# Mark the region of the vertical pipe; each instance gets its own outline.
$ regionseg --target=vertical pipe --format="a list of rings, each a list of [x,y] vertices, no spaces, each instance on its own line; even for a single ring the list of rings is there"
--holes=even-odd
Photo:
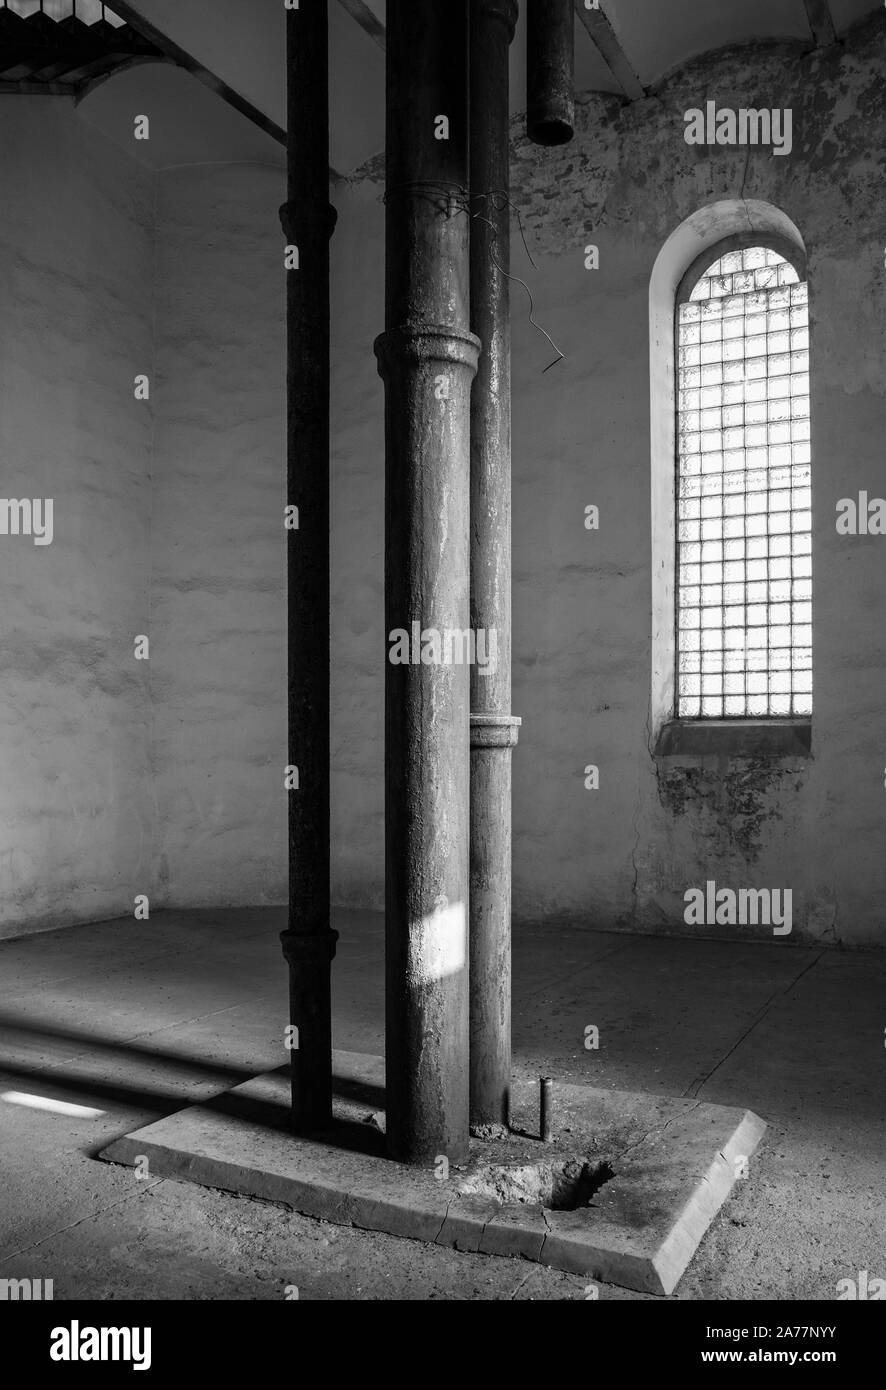
[[[527,0],[527,134],[534,143],[549,146],[562,144],[571,140],[574,132],[574,18],[573,0]]]
[[[540,1112],[539,1125],[540,1139],[545,1143],[551,1143],[553,1139],[553,1084],[552,1079],[542,1077],[540,1081]]]
[[[511,753],[521,721],[511,715],[511,473],[509,265],[509,46],[515,33],[517,0],[475,0],[471,7],[471,326],[483,345],[471,397],[471,627],[487,634],[487,651],[494,632],[496,660],[485,673],[478,663],[471,668],[470,907],[470,1069],[472,1126],[508,1125],[511,1064]]]
[[[293,1126],[299,1133],[319,1128],[331,1120],[331,1027],[330,972],[337,934],[331,927],[330,889],[329,408],[329,243],[337,215],[329,203],[328,38],[328,0],[308,0],[299,9],[287,11],[288,138],[288,193],[281,217],[289,249],[297,247],[297,264],[287,270],[287,505],[298,508],[298,528],[287,530],[288,648],[288,762],[298,770],[297,789],[289,790],[289,913],[281,941],[289,967],[290,1023],[298,1029],[291,1052]]]
[[[468,1004],[469,666],[444,645],[447,631],[466,634],[469,626],[469,465],[470,389],[480,345],[469,330],[467,0],[388,0],[387,22],[386,331],[375,343],[386,399],[386,1003],[387,1132],[390,1156],[408,1163],[463,1162],[469,1149]],[[395,633],[409,637],[404,665],[402,640]]]

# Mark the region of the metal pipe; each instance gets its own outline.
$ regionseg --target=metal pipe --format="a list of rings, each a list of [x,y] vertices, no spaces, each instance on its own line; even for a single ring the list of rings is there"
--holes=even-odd
[[[553,1083],[551,1078],[540,1078],[540,1121],[539,1128],[541,1140],[545,1143],[551,1143],[553,1139]]]
[[[298,248],[287,274],[287,505],[297,508],[297,528],[287,529],[288,763],[297,769],[297,789],[288,790],[289,904],[287,929],[280,934],[284,954],[289,966],[290,1022],[297,1030],[290,1053],[293,1128],[304,1133],[330,1123],[332,1078],[330,972],[337,934],[331,927],[330,880],[330,767],[329,394],[329,243],[337,215],[329,203],[328,0],[313,1],[287,13],[288,135],[287,147],[288,191],[281,218],[289,247]]]
[[[534,143],[547,146],[563,144],[572,139],[574,132],[574,21],[573,0],[527,0],[527,134]]]
[[[471,1126],[508,1124],[511,1071],[511,753],[521,721],[511,715],[511,418],[509,271],[510,210],[509,145],[509,47],[514,35],[518,8],[516,0],[473,0],[470,25],[471,301],[472,328],[483,344],[471,399],[471,626],[476,633],[494,634],[496,659],[485,671],[478,663],[471,667],[470,901],[470,1048]]]
[[[467,0],[388,0],[387,17],[386,329],[375,345],[386,398],[386,856],[386,1085],[388,1145],[391,1156],[407,1163],[462,1162],[468,1154],[468,942],[469,665],[444,656],[446,635],[469,627],[469,461],[470,389],[480,345],[470,332],[469,295]],[[410,643],[404,665],[400,633]]]

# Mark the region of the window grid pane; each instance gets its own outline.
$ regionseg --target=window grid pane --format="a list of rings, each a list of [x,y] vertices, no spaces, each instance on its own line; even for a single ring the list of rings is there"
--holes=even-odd
[[[679,718],[775,718],[812,714],[811,627],[811,474],[809,384],[808,289],[788,262],[768,248],[754,247],[727,253],[709,268],[678,312],[677,635],[677,713]]]

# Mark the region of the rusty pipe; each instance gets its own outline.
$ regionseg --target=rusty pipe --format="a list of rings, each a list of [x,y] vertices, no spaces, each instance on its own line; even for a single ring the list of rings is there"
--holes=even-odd
[[[543,1143],[551,1143],[553,1139],[553,1082],[551,1078],[541,1077],[539,1083],[540,1089],[539,1098],[540,1121],[539,1125],[540,1137]]]
[[[554,146],[566,143],[573,138],[574,130],[574,14],[572,0],[527,0],[527,133],[532,142],[545,146]]]
[[[298,248],[297,267],[287,269],[287,505],[298,508],[299,526],[287,531],[288,764],[298,769],[298,788],[288,791],[289,904],[287,928],[280,935],[289,969],[290,1025],[296,1029],[291,1055],[292,1127],[302,1133],[327,1126],[332,1117],[332,1076],[330,974],[337,936],[331,925],[330,882],[330,745],[329,416],[330,362],[329,244],[336,216],[329,202],[328,41],[328,0],[314,0],[311,5],[287,12],[288,140],[288,194],[280,215],[288,245]]]

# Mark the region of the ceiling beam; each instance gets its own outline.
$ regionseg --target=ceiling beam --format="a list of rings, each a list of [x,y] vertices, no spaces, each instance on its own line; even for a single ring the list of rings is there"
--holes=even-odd
[[[828,0],[804,0],[809,25],[817,47],[825,47],[835,44],[837,37],[835,27]]]
[[[147,39],[169,59],[189,72],[218,95],[223,100],[281,144],[286,145],[286,132],[262,112],[170,39],[161,31],[141,16],[127,0],[109,0],[109,7],[133,29]]]
[[[607,66],[629,100],[637,100],[646,96],[646,91],[630,63],[608,19],[600,8],[587,9],[583,0],[574,0],[575,11]]]
[[[365,0],[340,0],[341,5],[379,47],[384,51],[386,50],[386,34],[385,27],[365,2]]]

